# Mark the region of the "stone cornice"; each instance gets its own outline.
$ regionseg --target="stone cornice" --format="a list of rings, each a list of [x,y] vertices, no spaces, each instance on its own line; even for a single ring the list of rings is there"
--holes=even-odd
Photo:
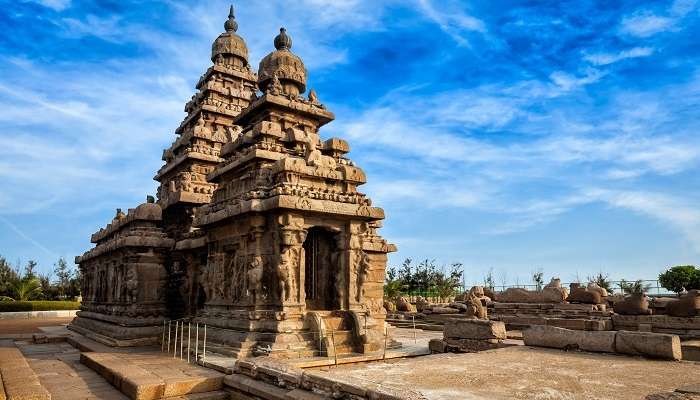
[[[384,219],[384,209],[359,204],[338,202],[327,200],[321,200],[304,197],[287,195],[278,195],[268,198],[262,199],[240,200],[217,211],[210,212],[211,206],[204,206],[200,208],[195,216],[193,225],[197,227],[203,227],[243,214],[251,212],[263,212],[278,209],[286,209],[310,212],[318,212],[331,215],[347,216],[370,221]]]

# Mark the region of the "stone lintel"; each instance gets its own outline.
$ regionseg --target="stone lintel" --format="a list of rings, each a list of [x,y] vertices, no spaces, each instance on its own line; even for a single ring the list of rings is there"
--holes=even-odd
[[[197,152],[190,151],[182,154],[176,157],[171,161],[162,167],[160,169],[153,179],[159,181],[167,174],[172,171],[176,167],[186,160],[194,160],[203,161],[214,164],[217,164],[223,160],[220,157],[212,155],[205,154]]]
[[[197,238],[189,238],[183,239],[179,241],[175,244],[175,250],[185,250],[205,247],[207,243],[206,237],[199,237]]]
[[[264,199],[242,200],[235,205],[228,206],[218,211],[195,217],[193,226],[202,227],[216,223],[235,216],[250,212],[263,212],[278,209],[286,209],[297,210],[307,212],[318,212],[331,215],[336,215],[353,217],[364,220],[377,220],[384,219],[385,215],[383,209],[379,208],[362,205],[336,202],[327,200],[320,200],[287,195],[280,195]]]
[[[207,204],[211,199],[211,195],[207,194],[188,192],[180,190],[175,191],[177,192],[170,192],[166,202],[161,203],[164,210],[171,206],[175,204],[179,204],[200,205]]]
[[[239,166],[249,162],[250,160],[257,159],[264,159],[274,161],[284,157],[285,155],[277,152],[259,149],[255,149],[248,152],[239,158],[237,158],[228,163],[216,168],[216,169],[207,175],[207,181],[212,182],[217,182],[220,176],[232,170]]]
[[[221,73],[227,75],[249,81],[254,84],[257,80],[256,74],[251,71],[233,68],[218,64],[214,64],[208,68],[206,72],[201,76],[196,86],[197,89],[200,89],[211,77],[215,72]]]
[[[133,247],[146,247],[171,249],[174,243],[173,239],[162,237],[151,237],[136,235],[131,236],[123,236],[98,245],[94,248],[88,251],[81,256],[76,257],[76,262],[79,263],[84,262],[109,252],[115,251],[122,248]]]
[[[245,126],[261,111],[265,111],[271,108],[279,108],[294,114],[301,115],[317,120],[319,123],[319,127],[324,125],[334,120],[335,118],[334,114],[318,105],[299,99],[295,99],[282,95],[274,95],[267,92],[242,111],[240,115],[234,119],[234,124]]]

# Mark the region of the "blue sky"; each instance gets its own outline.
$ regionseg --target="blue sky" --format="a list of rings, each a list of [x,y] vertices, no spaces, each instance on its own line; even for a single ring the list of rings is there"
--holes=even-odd
[[[468,282],[478,282],[491,267],[498,281],[526,283],[537,268],[566,281],[603,271],[615,278],[654,278],[664,266],[700,262],[700,45],[700,2],[689,0],[655,2],[376,0],[303,0],[235,2],[239,33],[247,40],[253,67],[269,52],[280,25],[294,38],[293,51],[305,60],[310,84],[338,119],[322,129],[322,137],[340,136],[350,141],[352,158],[366,170],[370,182],[362,188],[387,214],[383,235],[400,248],[390,259],[393,266],[406,257],[464,263]],[[211,41],[223,30],[229,2],[29,1],[0,1],[0,254],[12,261],[33,258],[47,271],[60,255],[69,259],[89,248],[89,236],[113,217],[115,207],[132,208],[155,191],[154,174],[161,164],[161,151],[172,141],[196,82],[208,66]]]

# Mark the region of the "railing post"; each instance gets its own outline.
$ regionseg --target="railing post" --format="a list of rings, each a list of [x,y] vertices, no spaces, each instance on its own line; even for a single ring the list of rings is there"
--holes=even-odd
[[[204,324],[204,338],[203,349],[203,353],[202,360],[204,361],[206,357],[206,342],[207,330],[207,326],[208,325]]]
[[[199,341],[198,337],[199,329],[199,325],[197,321],[196,325],[196,329],[195,348],[195,363],[199,362],[198,361],[198,341]]]
[[[388,327],[385,326],[385,335],[384,342],[383,355],[382,359],[385,360],[386,358],[387,343],[388,337]]]
[[[162,335],[161,344],[161,352],[163,352],[165,344],[165,338],[166,322],[164,318],[163,325]]]
[[[167,353],[169,353],[170,349],[170,345],[171,327],[171,322],[172,321],[168,320],[168,336]]]
[[[184,335],[184,321],[183,319],[180,325],[181,329],[180,340],[180,358],[182,361],[183,357],[183,353]]]
[[[190,345],[191,329],[191,322],[188,322],[188,339],[187,352],[188,350],[187,360],[188,364],[190,361]]]
[[[332,345],[334,356],[334,362],[336,366],[338,365],[337,360],[337,352],[334,339],[334,330],[331,329],[331,335]]]
[[[175,329],[175,333],[173,351],[174,351],[173,358],[176,358],[177,352],[177,346],[178,328],[178,322],[176,319]]]

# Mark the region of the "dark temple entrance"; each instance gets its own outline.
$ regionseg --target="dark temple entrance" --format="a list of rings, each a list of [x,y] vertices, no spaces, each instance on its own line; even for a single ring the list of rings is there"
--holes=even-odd
[[[334,233],[321,228],[315,227],[309,230],[303,246],[305,253],[305,290],[306,306],[307,310],[328,310],[337,309],[339,305],[337,293],[335,285],[335,275],[338,273],[337,268],[333,263],[335,247]]]

